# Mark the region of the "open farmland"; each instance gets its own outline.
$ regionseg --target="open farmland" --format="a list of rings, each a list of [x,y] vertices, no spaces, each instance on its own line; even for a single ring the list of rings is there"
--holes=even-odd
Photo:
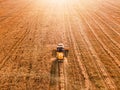
[[[120,0],[0,0],[0,90],[120,90]],[[57,44],[62,42],[64,45],[69,47],[69,56],[65,59],[64,63],[58,63],[52,55],[52,51],[56,46]]]

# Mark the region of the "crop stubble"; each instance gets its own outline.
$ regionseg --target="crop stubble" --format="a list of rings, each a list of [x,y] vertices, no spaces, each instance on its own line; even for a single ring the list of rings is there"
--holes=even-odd
[[[0,0],[0,52],[0,88],[5,90],[9,89],[13,90],[20,89],[24,90],[28,89],[35,90],[48,90],[46,89],[55,90],[80,90],[84,89],[88,90],[88,89],[92,90],[105,89],[111,90],[112,89],[120,89],[120,28],[120,12],[119,0],[113,1],[115,0],[92,0],[94,1],[88,0],[65,0],[61,2],[54,0],[35,0],[37,1],[32,0],[28,1],[29,0],[18,0],[14,1],[10,0]],[[56,45],[60,42],[62,42],[69,47],[69,56],[62,65],[52,59],[51,53],[52,49],[56,48]]]

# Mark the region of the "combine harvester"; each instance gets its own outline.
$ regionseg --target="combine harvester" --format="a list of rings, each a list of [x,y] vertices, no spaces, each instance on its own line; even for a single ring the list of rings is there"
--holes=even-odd
[[[68,49],[67,48],[65,49],[63,44],[61,43],[60,42],[57,46],[57,47],[54,51],[53,49],[52,56],[53,54],[54,58],[55,56],[58,61],[59,62],[63,62],[66,56],[67,58],[68,54]]]
[[[54,49],[52,53],[53,55],[56,59],[58,63],[58,70],[59,72],[58,71],[59,79],[58,80],[59,82],[58,81],[59,85],[58,85],[59,90],[65,90],[65,88],[67,84],[66,82],[67,80],[66,80],[65,76],[66,77],[66,66],[67,64],[66,64],[66,61],[67,60],[66,57],[68,56],[68,49],[67,48],[64,48],[64,45],[61,43],[58,44],[56,49]],[[65,62],[64,61],[65,61]],[[64,62],[64,63],[63,63]]]

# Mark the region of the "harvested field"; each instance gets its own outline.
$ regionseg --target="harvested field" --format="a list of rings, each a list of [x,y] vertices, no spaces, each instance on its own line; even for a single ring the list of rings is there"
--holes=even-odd
[[[120,90],[120,0],[0,0],[0,90]],[[61,42],[69,47],[69,56],[65,59],[63,63],[59,63],[52,55],[52,49],[56,48],[57,44]]]

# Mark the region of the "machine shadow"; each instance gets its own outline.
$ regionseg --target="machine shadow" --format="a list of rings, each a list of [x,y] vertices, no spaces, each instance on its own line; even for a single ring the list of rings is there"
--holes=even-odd
[[[50,86],[56,86],[58,83],[59,75],[58,72],[59,74],[58,67],[58,62],[55,58],[52,62],[50,73]]]

